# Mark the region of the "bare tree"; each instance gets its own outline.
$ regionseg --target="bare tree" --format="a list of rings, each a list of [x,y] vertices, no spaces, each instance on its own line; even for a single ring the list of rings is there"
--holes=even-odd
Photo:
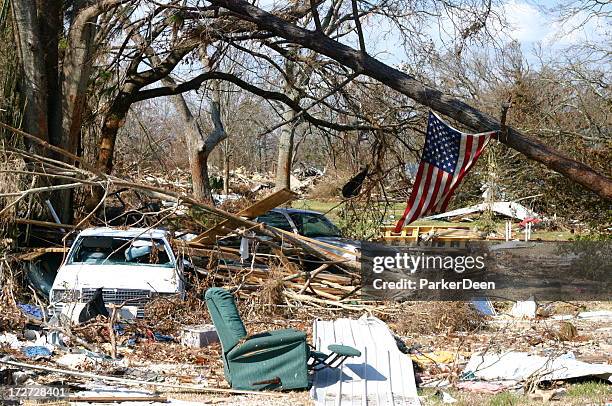
[[[336,41],[317,31],[307,30],[265,11],[242,0],[209,0],[212,4],[228,9],[244,20],[255,23],[259,29],[266,30],[286,40],[322,54],[360,73],[367,75],[408,96],[419,103],[429,107],[456,120],[469,128],[479,131],[499,130],[500,126],[497,120],[462,101],[445,95],[440,90],[430,87],[410,76],[362,52]],[[499,141],[520,152],[529,158],[539,162],[593,191],[602,197],[612,200],[612,180],[580,162],[573,160],[535,139],[527,136],[513,128],[508,128],[504,137],[500,137]]]

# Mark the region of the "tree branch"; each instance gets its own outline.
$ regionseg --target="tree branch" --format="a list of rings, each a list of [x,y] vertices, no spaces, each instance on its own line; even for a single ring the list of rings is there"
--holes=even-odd
[[[356,30],[358,35],[359,44],[361,52],[366,53],[366,49],[364,37],[360,21],[360,18],[358,9],[357,0],[351,0],[352,6],[353,15],[355,23]]]
[[[494,118],[460,100],[442,93],[440,90],[425,85],[412,76],[402,72],[364,53],[329,38],[319,32],[307,30],[284,20],[242,0],[208,0],[213,4],[226,8],[247,21],[254,23],[261,29],[267,30],[287,40],[327,56],[356,71],[371,77],[381,82],[421,104],[450,117],[470,128],[480,132],[500,129],[500,123]],[[541,163],[591,190],[604,198],[612,200],[612,179],[598,173],[588,166],[570,158],[535,139],[525,135],[515,129],[508,127],[508,138],[500,141],[530,158]]]
[[[302,115],[305,120],[316,126],[327,128],[339,131],[372,130],[372,126],[353,124],[344,124],[332,123],[315,117],[306,112],[297,102],[293,100],[283,93],[262,89],[243,80],[232,74],[214,71],[202,73],[188,81],[172,86],[167,86],[150,89],[142,90],[134,94],[131,99],[134,102],[141,101],[157,97],[173,95],[192,90],[198,89],[206,80],[222,80],[230,82],[238,86],[243,89],[268,100],[273,100],[281,102]]]

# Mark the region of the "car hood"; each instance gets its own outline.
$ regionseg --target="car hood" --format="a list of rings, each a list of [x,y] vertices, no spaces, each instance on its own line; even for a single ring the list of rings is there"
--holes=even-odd
[[[332,245],[336,246],[355,253],[360,249],[361,245],[361,241],[340,237],[316,237],[315,240],[323,242]],[[328,248],[329,247],[321,246],[326,249],[327,249],[337,255],[341,256],[350,260],[356,260],[356,255],[352,255],[342,250],[336,250]]]
[[[123,289],[140,289],[163,293],[170,293],[177,292],[179,288],[179,276],[177,270],[172,267],[120,265],[106,265],[77,264],[61,266],[51,289],[73,289],[94,288]]]
[[[362,246],[360,241],[347,238],[339,237],[317,237],[313,239],[323,242],[340,247],[353,251],[357,250]]]

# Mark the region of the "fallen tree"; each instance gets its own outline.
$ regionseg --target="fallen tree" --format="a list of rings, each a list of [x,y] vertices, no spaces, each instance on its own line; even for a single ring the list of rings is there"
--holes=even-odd
[[[415,78],[368,55],[364,50],[357,50],[332,39],[318,30],[307,30],[263,10],[243,0],[208,0],[212,4],[230,10],[237,18],[254,23],[259,29],[267,31],[286,40],[324,55],[357,72],[368,76],[409,97],[419,103],[456,120],[466,126],[478,132],[489,131],[501,131],[502,127],[498,120],[482,112],[459,99],[446,95],[439,90],[426,85]],[[606,199],[612,200],[612,179],[595,171],[587,165],[575,160],[531,137],[527,136],[514,128],[506,127],[498,137],[499,141],[532,159],[576,182]]]

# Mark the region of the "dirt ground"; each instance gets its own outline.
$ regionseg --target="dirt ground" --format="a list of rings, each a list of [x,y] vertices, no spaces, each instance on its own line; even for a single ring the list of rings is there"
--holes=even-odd
[[[457,304],[408,303],[405,311],[379,315],[397,335],[404,348],[414,360],[417,355],[441,351],[447,353],[447,359],[440,362],[414,362],[417,379],[420,383],[419,395],[423,405],[443,405],[443,396],[454,398],[457,406],[488,405],[493,406],[538,405],[606,405],[612,403],[612,385],[591,380],[575,380],[571,382],[558,382],[536,388],[534,392],[525,395],[522,390],[490,394],[466,392],[454,387],[471,354],[484,351],[511,350],[549,356],[572,352],[578,360],[595,363],[612,363],[612,319],[572,319],[567,321],[553,320],[555,314],[574,314],[579,311],[612,310],[612,302],[565,303],[557,302],[547,307],[551,314],[531,320],[512,318],[502,313],[507,311],[507,304],[495,303],[500,315],[476,324],[467,322],[472,316]],[[201,385],[229,389],[224,377],[219,343],[200,349],[186,348],[177,343],[142,340],[132,347],[119,347],[121,360],[115,364],[89,364],[80,366],[80,370],[151,382],[150,390],[158,382],[180,385]],[[178,392],[157,387],[176,406],[200,404],[253,406],[258,405],[313,405],[308,391],[246,395]],[[248,313],[247,309],[242,309],[247,329],[251,334],[265,330],[291,327],[307,331],[311,342],[312,321],[316,317],[349,317],[358,318],[358,314],[318,314],[305,309],[283,311],[273,315],[269,314]],[[43,374],[35,380],[41,384],[55,382],[60,376]],[[565,337],[561,334],[563,323],[569,323],[574,327]],[[26,361],[20,352],[11,352],[14,357]],[[78,378],[71,379],[71,383],[86,383]],[[42,364],[53,366],[54,362],[41,361]],[[556,392],[558,400],[548,400]]]

